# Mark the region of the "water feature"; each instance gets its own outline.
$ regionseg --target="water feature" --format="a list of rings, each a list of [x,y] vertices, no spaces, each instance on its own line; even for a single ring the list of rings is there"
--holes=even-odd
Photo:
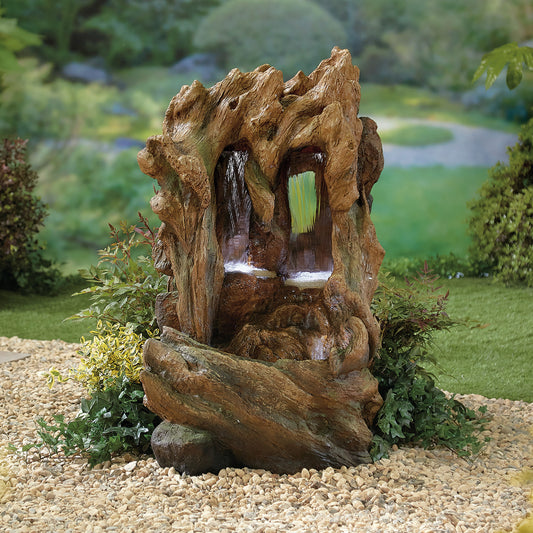
[[[370,216],[371,190],[383,167],[381,144],[374,121],[357,117],[360,94],[357,70],[348,51],[336,49],[308,77],[301,72],[285,83],[281,72],[265,64],[249,74],[232,70],[224,80],[209,89],[196,82],[183,88],[168,106],[162,134],[149,139],[138,160],[142,170],[159,181],[160,188],[150,204],[162,221],[156,253],[156,267],[170,275],[169,292],[157,296],[156,314],[162,337],[148,341],[144,350],[145,369],[141,377],[146,394],[146,404],[167,421],[207,432],[241,464],[281,472],[355,464],[368,460],[368,447],[372,437],[369,426],[382,401],[370,367],[379,343],[379,327],[369,308],[383,255]]]

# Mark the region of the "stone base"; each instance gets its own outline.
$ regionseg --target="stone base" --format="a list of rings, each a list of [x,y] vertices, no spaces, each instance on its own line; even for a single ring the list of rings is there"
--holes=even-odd
[[[157,461],[161,467],[173,467],[176,471],[190,475],[196,475],[208,472],[216,473],[224,468],[235,465],[235,460],[230,452],[221,448],[214,440],[209,432],[181,425],[163,421],[154,431],[151,438],[151,445]]]

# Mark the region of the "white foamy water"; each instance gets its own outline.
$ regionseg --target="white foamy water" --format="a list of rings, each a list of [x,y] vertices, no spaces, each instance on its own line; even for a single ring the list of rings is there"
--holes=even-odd
[[[298,287],[320,288],[323,287],[333,272],[329,271],[319,271],[315,272],[305,271],[292,274],[285,282],[286,285]]]
[[[276,273],[265,269],[261,269],[254,266],[254,265],[243,262],[232,261],[224,264],[224,268],[225,272],[234,273],[242,273],[246,274],[253,275],[260,278],[269,278],[276,277]]]

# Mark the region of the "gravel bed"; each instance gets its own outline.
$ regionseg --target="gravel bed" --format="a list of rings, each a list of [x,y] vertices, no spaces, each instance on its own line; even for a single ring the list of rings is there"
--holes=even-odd
[[[417,448],[395,449],[389,458],[371,465],[319,471],[305,469],[294,475],[275,475],[267,471],[246,469],[224,469],[216,475],[187,476],[159,466],[152,457],[124,455],[90,470],[82,457],[47,456],[29,452],[26,456],[8,452],[7,443],[19,446],[35,439],[35,416],[49,417],[56,412],[75,416],[83,390],[77,383],[58,384],[50,391],[40,373],[54,366],[64,372],[77,366],[76,345],[57,341],[38,341],[0,337],[0,350],[30,353],[29,359],[0,364],[0,532],[100,532],[107,531],[134,532],[151,531],[230,532],[382,532],[486,533],[501,529],[510,530],[529,510],[528,489],[516,483],[516,476],[526,467],[532,467],[530,427],[533,423],[533,404],[468,395],[459,398],[472,409],[486,403],[491,418],[489,432],[493,440],[475,460],[470,462],[458,458],[444,448],[428,451]]]

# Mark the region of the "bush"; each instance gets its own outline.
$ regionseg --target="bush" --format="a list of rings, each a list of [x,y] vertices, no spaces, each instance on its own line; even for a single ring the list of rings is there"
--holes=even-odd
[[[252,70],[266,62],[282,70],[286,76],[293,76],[299,69],[309,74],[323,58],[329,58],[333,45],[344,46],[346,42],[346,35],[341,24],[322,8],[306,0],[230,0],[209,13],[197,29],[194,42],[199,48],[216,53],[220,56],[227,69],[237,67],[244,71]]]
[[[433,275],[425,264],[424,270],[407,282],[405,286],[389,285],[386,277],[380,284],[373,300],[373,312],[380,322],[382,342],[378,358],[374,361],[372,371],[379,382],[379,392],[385,400],[374,422],[374,435],[371,455],[375,460],[385,456],[392,445],[412,442],[427,448],[438,445],[446,446],[461,457],[477,453],[483,446],[478,434],[484,429],[485,421],[454,398],[449,398],[435,386],[434,377],[424,369],[425,363],[435,363],[430,351],[433,332],[448,329],[457,324],[445,312],[448,294],[443,295],[438,293],[440,287],[436,286],[437,276]]]
[[[83,346],[77,353],[82,357],[78,368],[70,373],[69,377],[65,378],[53,367],[48,373],[48,383],[51,389],[56,379],[60,382],[73,378],[82,383],[91,394],[113,387],[125,376],[130,383],[140,384],[140,372],[142,368],[142,348],[146,338],[133,332],[131,326],[121,326],[120,324],[104,323],[100,321],[97,324],[97,330],[91,332],[93,339],[86,341],[82,338]],[[157,334],[157,329],[153,332],[147,332],[151,338]]]
[[[93,302],[89,308],[77,314],[75,318],[98,318],[97,329],[92,340],[86,341],[78,352],[81,357],[79,367],[64,378],[54,367],[47,374],[48,383],[51,388],[56,380],[60,382],[72,379],[80,381],[88,391],[90,397],[82,400],[80,413],[68,423],[62,414],[53,416],[53,422],[37,419],[39,441],[23,447],[23,451],[46,446],[53,453],[63,452],[66,456],[76,453],[88,454],[90,467],[111,458],[113,454],[134,450],[145,453],[149,450],[151,435],[160,419],[143,405],[144,392],[139,377],[142,366],[142,347],[146,339],[156,335],[154,309],[155,296],[163,286],[164,278],[156,272],[150,259],[134,253],[139,250],[149,252],[155,240],[155,233],[140,214],[141,227],[122,224],[120,230],[111,226],[112,244],[100,252],[101,259],[98,265],[84,272],[84,277],[96,284],[81,292],[91,294]]]
[[[19,139],[14,140],[3,139],[0,149],[0,288],[30,292],[49,293],[57,289],[62,276],[42,254],[43,249],[39,244],[36,236],[46,217],[46,206],[33,194],[38,178],[37,174],[26,160],[26,141]]]
[[[118,229],[110,225],[111,230],[112,244],[99,252],[100,258],[98,264],[80,272],[83,278],[93,285],[75,294],[90,294],[92,303],[89,308],[83,310],[69,318],[74,319],[92,318],[130,328],[134,332],[146,338],[150,337],[157,326],[154,314],[155,295],[165,290],[167,278],[156,271],[151,258],[141,254],[144,252],[150,252],[156,238],[155,230],[150,227],[147,221],[139,212],[140,226],[129,226],[123,221]]]
[[[474,260],[486,264],[494,273],[495,277],[507,283],[520,282],[533,287],[533,118],[522,129],[519,135],[519,142],[513,147],[508,149],[509,157],[509,165],[499,163],[489,170],[489,178],[482,186],[478,198],[470,203],[471,215],[469,227],[472,238],[471,254]]]

